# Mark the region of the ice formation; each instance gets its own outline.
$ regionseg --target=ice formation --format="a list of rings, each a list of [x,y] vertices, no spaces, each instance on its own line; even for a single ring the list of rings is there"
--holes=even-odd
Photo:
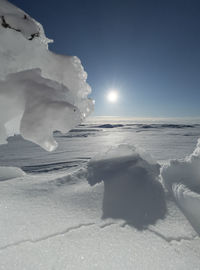
[[[88,163],[88,173],[87,177],[89,184],[94,185],[102,180],[104,183],[103,218],[112,218],[123,219],[126,223],[139,229],[143,229],[150,224],[154,224],[157,220],[165,217],[166,207],[164,189],[159,181],[160,165],[156,163],[146,154],[139,151],[134,147],[129,145],[120,145],[119,147],[111,149],[103,155],[99,155]]]
[[[98,155],[88,163],[88,167],[87,178],[90,185],[94,185],[102,181],[104,182],[103,218],[116,218],[125,220],[128,224],[140,229],[146,228],[149,224],[153,224],[159,219],[164,219],[166,212],[166,200],[163,186],[174,199],[195,230],[200,234],[200,169],[200,139],[196,148],[192,154],[183,159],[170,160],[169,163],[161,166],[153,161],[146,153],[140,151],[134,147],[129,145],[121,145],[115,148],[110,149],[104,154]]]
[[[87,74],[84,70],[79,59],[75,57],[59,55],[55,54],[48,50],[48,43],[51,41],[45,37],[44,31],[42,26],[23,11],[17,8],[5,0],[0,0],[0,63],[0,144],[6,143],[7,137],[14,134],[20,134],[26,139],[38,144],[46,150],[51,151],[55,149],[57,144],[53,136],[53,131],[58,130],[65,133],[81,122],[93,109],[93,101],[87,97],[91,90],[90,86],[86,83]]]
[[[199,138],[196,148],[192,154],[181,160],[171,160],[169,164],[162,167],[161,172],[162,179],[165,186],[169,192],[176,199],[177,203],[196,231],[200,234],[200,210],[199,212],[200,206],[200,140]]]

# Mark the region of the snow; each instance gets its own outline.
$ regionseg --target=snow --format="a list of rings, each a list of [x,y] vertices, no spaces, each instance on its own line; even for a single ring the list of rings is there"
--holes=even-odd
[[[17,136],[9,138],[8,144],[0,146],[0,164],[6,166],[19,166],[28,173],[8,181],[0,181],[0,213],[1,217],[0,222],[0,269],[63,269],[131,269],[145,270],[154,269],[199,269],[200,261],[199,249],[200,243],[198,232],[176,200],[173,193],[166,192],[159,177],[159,166],[170,164],[169,156],[178,160],[180,156],[189,155],[195,147],[196,141],[200,133],[200,127],[197,123],[190,127],[160,127],[164,120],[157,124],[149,120],[137,121],[133,119],[117,121],[121,125],[111,128],[97,128],[102,124],[116,125],[116,120],[88,119],[90,120],[65,135],[54,134],[59,143],[58,148],[52,153],[44,152],[40,147]],[[151,203],[151,194],[157,203],[161,202],[164,206],[156,205],[155,209]],[[141,126],[155,124],[154,128],[146,130]],[[114,205],[118,207],[117,215],[112,210]],[[104,213],[105,206],[108,211],[106,217]],[[144,189],[139,184],[142,179]],[[127,213],[123,210],[128,206]],[[145,210],[149,216],[144,215]]]
[[[102,181],[104,182],[103,217],[104,218],[111,218],[124,219],[126,223],[139,229],[142,230],[150,224],[155,224],[157,220],[164,217],[166,213],[165,193],[162,186],[159,182],[158,177],[160,173],[160,165],[156,163],[152,163],[152,159],[143,153],[141,155],[135,148],[128,145],[119,145],[118,147],[110,150],[105,153],[104,156],[96,157],[88,163],[88,170],[87,179],[90,184],[93,185]],[[147,160],[150,159],[151,163]]]
[[[27,14],[4,0],[0,0],[0,62],[0,145],[0,170],[0,269],[39,269],[87,269],[128,269],[144,270],[155,269],[194,269],[199,270],[200,260],[199,246],[200,222],[199,208],[200,204],[200,140],[192,153],[200,133],[200,123],[198,119],[148,119],[92,118],[76,128],[89,114],[93,108],[93,101],[88,98],[92,88],[86,83],[87,75],[77,57],[56,55],[48,50],[49,39],[45,35],[42,26]],[[50,151],[55,150],[51,155],[42,149]]]
[[[86,83],[87,74],[84,70],[79,59],[75,57],[58,55],[53,53],[48,50],[48,45],[49,39],[46,38],[42,26],[34,20],[27,14],[12,5],[8,1],[0,0],[0,15],[1,19],[0,32],[1,37],[0,42],[0,59],[1,63],[0,70],[0,143],[5,143],[10,134],[20,134],[26,139],[38,144],[46,150],[51,151],[57,147],[57,143],[53,137],[53,131],[58,130],[65,133],[82,122],[93,109],[93,101],[87,98],[91,91],[90,86]]]
[[[80,269],[80,267],[84,269],[120,269],[124,266],[128,269],[159,269],[174,269],[175,264],[178,269],[190,269],[198,269],[199,261],[198,247],[199,240],[187,221],[173,202],[168,201],[166,219],[161,219],[154,225],[143,231],[139,231],[129,224],[125,226],[123,220],[116,221],[111,219],[105,221],[101,219],[102,198],[104,191],[103,184],[99,184],[91,188],[84,179],[80,181],[79,171],[67,172],[60,172],[54,175],[28,176],[11,181],[5,181],[1,183],[1,217],[1,229],[0,235],[1,241],[1,263],[2,269],[41,269]],[[173,256],[173,262],[169,259]],[[13,222],[9,222],[12,218]]]
[[[179,206],[182,210],[197,232],[200,233],[200,214],[199,210],[200,204],[200,141],[199,139],[196,147],[192,154],[181,160],[173,160],[167,165],[163,166],[161,174],[162,174],[163,183],[168,190],[175,198]]]
[[[26,175],[25,174],[25,172],[19,168],[11,167],[6,166],[8,167],[1,166],[3,167],[0,167],[0,181],[4,181],[10,179],[22,176]]]

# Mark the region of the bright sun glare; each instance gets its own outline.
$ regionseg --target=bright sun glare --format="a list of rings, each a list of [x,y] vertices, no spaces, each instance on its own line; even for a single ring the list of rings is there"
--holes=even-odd
[[[112,103],[113,103],[117,102],[118,98],[118,92],[115,90],[110,90],[107,95],[107,100]]]

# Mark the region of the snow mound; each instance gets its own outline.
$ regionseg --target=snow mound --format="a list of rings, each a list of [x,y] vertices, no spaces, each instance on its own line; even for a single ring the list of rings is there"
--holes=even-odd
[[[134,147],[127,145],[120,145],[119,147],[113,148],[104,154],[96,157],[89,162],[88,167],[87,178],[90,185],[94,185],[102,180],[104,183],[103,218],[110,218],[123,219],[127,223],[141,230],[150,224],[154,224],[159,218],[164,219],[166,211],[165,196],[163,188],[158,179],[160,171],[160,165],[156,163],[144,153],[140,152]]]
[[[3,181],[14,178],[19,177],[26,175],[25,172],[23,172],[20,168],[10,167],[0,167],[0,181]]]
[[[53,53],[48,50],[48,43],[51,41],[46,37],[42,26],[28,15],[5,0],[0,0],[0,17],[1,21],[0,30],[0,59],[1,63],[0,68],[0,144],[5,143],[8,136],[19,133],[26,139],[38,144],[46,150],[51,151],[55,149],[57,144],[53,136],[53,131],[58,130],[65,133],[79,124],[90,114],[93,109],[94,102],[86,96],[91,93],[91,87],[86,83],[87,74],[84,70],[79,59],[75,57],[58,55]]]
[[[192,154],[181,160],[171,160],[169,164],[162,167],[161,172],[162,180],[165,186],[169,192],[175,199],[177,203],[196,231],[200,234],[200,210],[199,212],[200,206],[200,140],[199,138],[196,148]]]

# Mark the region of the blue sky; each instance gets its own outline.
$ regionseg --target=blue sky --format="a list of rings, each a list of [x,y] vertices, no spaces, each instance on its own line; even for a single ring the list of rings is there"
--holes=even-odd
[[[88,82],[93,88],[92,96],[96,101],[94,115],[111,115],[141,117],[173,117],[200,116],[200,108],[199,104],[200,94],[200,1],[196,0],[130,0],[94,0],[78,0],[38,1],[12,0],[11,2],[23,9],[42,24],[48,37],[54,39],[54,43],[49,47],[52,51],[63,54],[76,55],[80,58],[85,69],[88,73]],[[108,89],[113,87],[118,89],[120,98],[116,104],[109,103],[105,97]]]

